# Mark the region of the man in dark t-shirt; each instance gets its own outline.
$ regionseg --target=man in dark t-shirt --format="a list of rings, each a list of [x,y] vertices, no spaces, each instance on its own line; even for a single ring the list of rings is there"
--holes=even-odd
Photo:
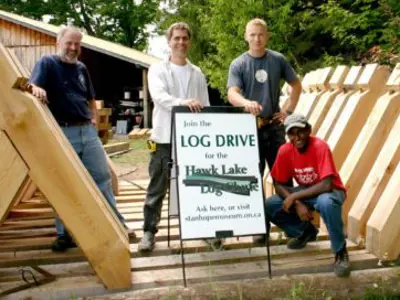
[[[65,27],[59,32],[57,38],[58,55],[44,56],[38,61],[33,70],[30,81],[33,95],[39,98],[42,103],[47,104],[55,119],[70,142],[107,201],[124,226],[124,219],[116,208],[116,203],[111,184],[111,177],[106,160],[105,153],[94,126],[96,122],[96,110],[94,90],[86,66],[77,60],[80,53],[82,34],[76,27]],[[52,251],[63,251],[76,245],[58,217],[56,218],[57,238],[52,245]]]
[[[294,110],[297,104],[302,87],[300,82],[291,66],[285,57],[280,53],[265,48],[268,41],[267,25],[262,19],[253,19],[247,23],[246,27],[245,38],[249,45],[249,50],[241,55],[232,62],[230,66],[227,86],[228,90],[228,99],[231,104],[235,106],[243,106],[247,112],[251,113],[257,117],[259,126],[259,140],[261,167],[263,173],[265,166],[265,161],[267,162],[270,170],[271,170],[275,160],[278,149],[285,141],[285,136],[282,124],[287,115],[291,114]],[[292,88],[289,104],[284,112],[279,108],[280,85],[281,79],[285,80]]]

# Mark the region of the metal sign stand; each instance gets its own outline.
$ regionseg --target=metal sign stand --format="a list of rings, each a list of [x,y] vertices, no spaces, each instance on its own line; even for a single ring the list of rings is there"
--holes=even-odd
[[[170,179],[175,179],[176,188],[177,192],[178,210],[178,215],[175,217],[180,217],[180,208],[179,201],[180,201],[178,184],[179,172],[179,166],[177,163],[177,153],[175,127],[175,114],[178,112],[188,113],[191,111],[186,107],[174,107],[172,111],[171,134],[171,148],[173,142],[174,157],[176,158],[176,162],[171,160],[170,165],[170,171],[174,165],[176,169],[176,177]],[[270,228],[269,221],[268,217],[266,213],[266,204],[263,200],[264,213],[266,221],[265,223],[266,229],[266,244],[267,256],[268,270],[269,278],[272,279],[271,263],[270,248],[270,244],[269,240],[270,236]],[[180,250],[181,254],[183,284],[186,289],[187,286],[186,269],[183,243],[182,234],[182,225],[179,219]],[[238,113],[243,113],[242,107],[207,107],[202,110],[208,112],[215,112]],[[225,238],[234,236],[233,230],[225,230],[223,231],[216,231],[215,238]],[[170,216],[169,211],[171,198],[171,194],[169,192],[168,203],[168,248],[170,245]],[[264,191],[263,187],[262,176],[264,174],[261,174],[261,187],[262,191]],[[237,238],[244,235],[237,235]],[[171,156],[172,158],[172,151]]]

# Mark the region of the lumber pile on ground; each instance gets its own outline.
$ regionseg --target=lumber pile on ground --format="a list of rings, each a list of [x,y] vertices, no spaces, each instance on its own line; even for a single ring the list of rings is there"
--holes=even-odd
[[[145,128],[142,129],[138,128],[134,128],[128,135],[129,139],[136,139],[150,136],[151,134],[151,129]]]

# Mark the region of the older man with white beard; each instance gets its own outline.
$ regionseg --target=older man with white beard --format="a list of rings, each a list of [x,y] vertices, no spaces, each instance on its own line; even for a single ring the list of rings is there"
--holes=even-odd
[[[97,135],[97,131],[95,127],[96,115],[95,94],[87,68],[83,63],[78,61],[81,50],[82,33],[76,28],[70,26],[60,30],[57,37],[57,54],[42,57],[36,64],[33,70],[30,81],[32,89],[32,94],[40,99],[42,103],[47,104],[55,119],[70,142],[107,201],[121,222],[125,227],[123,218],[117,210],[111,183],[111,177],[102,145]],[[60,252],[76,246],[68,232],[63,225],[59,218],[56,218],[57,238],[52,245],[52,251]]]

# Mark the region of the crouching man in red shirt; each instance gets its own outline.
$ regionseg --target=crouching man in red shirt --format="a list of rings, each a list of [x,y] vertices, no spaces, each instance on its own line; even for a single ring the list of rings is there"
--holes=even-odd
[[[326,224],[331,242],[331,247],[335,255],[334,271],[337,276],[342,277],[349,276],[350,272],[349,260],[347,251],[342,218],[342,205],[346,197],[346,192],[335,166],[332,154],[326,142],[314,136],[310,136],[311,126],[303,115],[293,114],[284,120],[285,130],[290,142],[281,146],[271,173],[275,183],[276,194],[266,200],[267,213],[269,220],[285,231],[289,238],[287,247],[291,249],[300,249],[305,247],[308,241],[315,241],[318,231],[312,224],[312,210],[318,211]],[[294,188],[283,185],[292,178],[299,184]]]

